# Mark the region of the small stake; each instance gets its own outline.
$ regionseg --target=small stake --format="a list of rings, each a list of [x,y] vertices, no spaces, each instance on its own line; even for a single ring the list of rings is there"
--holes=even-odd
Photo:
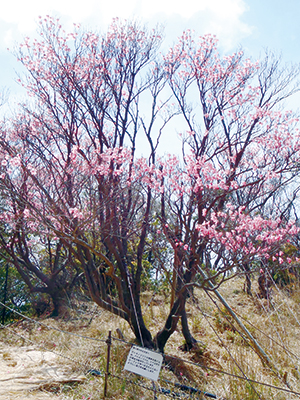
[[[105,376],[104,393],[104,399],[106,396],[107,392],[107,388],[109,372],[110,356],[111,342],[112,344],[111,337],[111,331],[109,331],[108,339],[106,341],[108,347],[107,348],[107,362]]]
[[[6,324],[5,323],[5,317],[6,309],[5,305],[7,297],[8,278],[8,274],[9,264],[6,264],[5,271],[5,280],[3,292],[4,292],[3,304],[2,317],[2,325]]]
[[[153,390],[154,394],[154,400],[157,400],[157,393],[156,386],[154,381],[152,381]]]

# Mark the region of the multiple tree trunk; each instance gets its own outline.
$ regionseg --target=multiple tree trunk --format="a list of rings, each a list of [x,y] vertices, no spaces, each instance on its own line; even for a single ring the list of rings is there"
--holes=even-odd
[[[0,145],[0,185],[2,197],[2,226],[0,244],[2,256],[16,268],[32,292],[47,293],[52,299],[55,316],[65,312],[69,294],[79,275],[83,273],[92,299],[99,306],[127,320],[140,344],[162,351],[180,321],[188,350],[196,343],[188,327],[186,304],[194,285],[217,292],[217,287],[236,269],[242,265],[247,279],[247,292],[251,293],[249,264],[258,257],[276,257],[286,236],[294,231],[290,225],[285,229],[285,219],[278,220],[275,197],[297,178],[300,134],[292,129],[298,124],[292,113],[278,113],[277,105],[296,90],[296,86],[288,88],[299,72],[294,69],[280,69],[278,61],[267,54],[260,65],[245,58],[242,51],[222,59],[216,50],[216,40],[207,34],[197,46],[189,32],[184,33],[178,44],[161,58],[157,56],[161,37],[158,31],[147,32],[136,24],[114,22],[106,35],[98,36],[91,32],[65,34],[56,20],[48,16],[40,28],[40,39],[30,44],[27,40],[17,56],[29,73],[22,83],[35,100],[34,105],[24,104],[19,115],[1,126]],[[165,251],[172,253],[173,275],[170,312],[163,327],[152,336],[145,323],[141,305],[141,285],[147,255],[157,245],[157,253]],[[184,134],[182,158],[172,156],[158,159],[160,137],[174,116]],[[164,238],[160,249],[152,232],[158,228]],[[137,148],[141,142],[147,158],[136,157]],[[163,274],[172,267],[164,264],[158,273]],[[281,203],[291,204],[284,192]],[[210,275],[202,274],[205,269],[210,270]],[[285,137],[290,145],[283,146]]]

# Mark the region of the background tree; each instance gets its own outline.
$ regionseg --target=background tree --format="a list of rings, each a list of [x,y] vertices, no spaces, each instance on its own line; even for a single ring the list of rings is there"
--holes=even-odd
[[[72,290],[80,273],[78,266],[73,258],[60,239],[56,239],[35,220],[30,218],[29,209],[25,207],[28,199],[27,178],[19,181],[15,175],[10,178],[8,174],[6,177],[6,183],[10,188],[10,198],[6,197],[3,202],[1,220],[2,224],[0,234],[0,254],[7,264],[15,268],[19,277],[23,280],[32,294],[46,294],[51,297],[53,309],[51,314],[54,316],[66,314],[68,306],[70,302]],[[21,183],[21,187],[18,187],[18,183]]]

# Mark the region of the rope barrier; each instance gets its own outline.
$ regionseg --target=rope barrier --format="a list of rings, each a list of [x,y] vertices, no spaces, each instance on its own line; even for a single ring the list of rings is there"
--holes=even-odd
[[[34,342],[30,339],[16,332],[7,326],[6,326],[1,323],[0,322],[0,326],[5,329],[6,329],[23,340],[28,342],[32,345],[41,349],[44,351],[50,352],[58,356],[69,360],[76,364],[78,364],[82,366],[85,370],[87,367],[87,366],[77,360],[75,360],[70,357],[57,352],[51,349],[49,349],[43,346],[38,343]]]
[[[160,393],[160,389],[155,388],[155,389],[139,383],[135,382],[130,379],[125,377],[126,378],[110,373],[109,376],[120,380],[124,380],[125,379],[127,383],[128,382],[134,385],[142,388],[146,390],[150,391],[155,394],[158,390]],[[174,397],[174,396],[169,395],[167,392],[166,393],[162,393],[167,397],[175,398]]]
[[[225,349],[229,355],[231,359],[237,367],[242,374],[244,379],[248,380],[248,378],[241,367],[240,366],[231,353],[227,346],[211,323],[207,320],[208,323],[210,327],[213,331],[216,336],[222,344],[222,345]],[[252,386],[251,381],[250,384],[255,393],[257,394],[258,398],[260,398],[260,397],[255,388],[255,387]],[[213,300],[212,299],[209,293],[206,292],[206,293],[211,300]],[[198,305],[197,306],[197,307],[202,314],[202,311]]]
[[[286,352],[293,356],[294,357],[298,360],[300,360],[300,357],[299,357],[291,351],[289,350],[283,345],[278,342],[270,336],[257,327],[253,324],[247,319],[242,316],[235,310],[236,315],[240,318],[242,319],[248,324],[262,334],[271,341],[280,347]],[[212,318],[214,318],[213,315]]]
[[[263,386],[269,387],[277,390],[282,391],[300,396],[300,392],[298,392],[284,388],[269,384],[257,381],[253,379],[237,375],[221,370],[216,369],[211,367],[208,367],[199,363],[195,363],[191,361],[178,358],[178,357],[168,355],[168,357],[196,366],[209,370],[213,372],[222,374],[253,383]]]
[[[50,327],[47,325],[39,321],[37,321],[20,313],[19,312],[4,304],[0,301],[0,305],[1,305],[7,308],[11,311],[17,314],[23,318],[30,321],[34,323],[42,326],[50,330],[52,329],[53,330],[66,334],[81,338],[95,341],[99,342],[106,343],[106,340],[104,339],[93,338],[88,336],[81,335],[71,332],[62,330],[58,328],[54,327]]]
[[[134,385],[142,388],[149,391],[153,392],[154,394],[158,392],[163,395],[167,397],[173,398],[176,397],[181,398],[185,397],[186,398],[190,398],[190,394],[178,393],[175,392],[170,389],[162,388],[163,387],[155,388],[151,388],[145,385],[135,382],[130,379],[126,377],[122,377],[112,374],[109,375],[112,377],[121,380],[125,380],[130,383]],[[201,394],[213,396],[215,396],[210,398],[218,398],[214,395],[208,394],[205,393],[207,392],[201,392],[199,391]]]
[[[300,392],[298,392],[284,388],[254,380],[254,379],[249,378],[238,375],[221,370],[216,369],[199,363],[197,363],[167,354],[164,354],[165,359],[166,357],[192,365],[196,367],[208,370],[213,372],[222,374],[239,379],[246,381],[248,381],[259,385],[269,387],[278,390],[293,394],[300,395]],[[121,339],[112,337],[111,339],[125,343],[128,345],[132,346],[134,344]]]
[[[167,354],[164,354],[164,357],[172,358],[172,359],[183,362],[190,365],[228,376],[255,384],[271,388],[276,390],[295,395],[300,396],[300,392],[295,391],[280,387],[270,384],[258,381],[247,377],[241,376],[228,372],[197,363]],[[43,326],[50,330],[55,330],[68,335],[72,335],[80,338],[106,343],[106,340],[93,338],[86,336],[81,335],[59,329],[54,327],[50,327],[43,323],[35,320],[22,314],[6,305],[1,302],[0,301],[0,305],[6,307],[12,311],[19,315],[23,318],[31,321],[35,323]],[[72,359],[72,358],[57,352],[51,349],[48,349],[43,346],[16,332],[12,329],[0,323],[0,327],[8,330],[17,336],[30,343],[34,346],[40,347],[43,351],[49,351],[60,357],[62,357],[82,366],[85,370],[87,366],[83,364],[77,360]],[[134,344],[125,340],[113,337],[111,339],[131,346]],[[91,369],[87,372],[92,374],[96,370],[98,374],[102,374],[96,369]],[[153,388],[144,387],[148,390],[154,391]],[[121,377],[115,376],[113,377],[117,378],[122,379]],[[135,385],[137,383],[131,382]],[[168,393],[161,393],[166,395]],[[111,373],[110,376],[114,376]]]
[[[298,360],[300,360],[300,357],[299,357],[294,353],[286,348],[285,346],[281,344],[263,331],[253,324],[246,318],[244,317],[236,311],[236,308],[235,311],[234,311],[237,316],[243,320],[252,327],[262,334],[271,341],[280,347],[288,353],[294,357]],[[202,312],[203,317],[207,317],[215,320],[217,319],[215,316]],[[224,315],[223,311],[222,314]]]

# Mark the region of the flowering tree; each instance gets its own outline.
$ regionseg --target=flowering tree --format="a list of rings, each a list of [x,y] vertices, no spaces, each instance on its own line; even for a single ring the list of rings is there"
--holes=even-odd
[[[106,35],[80,31],[78,26],[72,34],[65,34],[57,21],[47,17],[41,24],[41,41],[27,39],[19,52],[19,58],[28,71],[26,79],[20,78],[34,102],[23,105],[21,113],[3,125],[0,146],[1,168],[1,187],[7,209],[1,219],[11,231],[12,245],[2,239],[1,247],[12,257],[17,256],[21,261],[18,267],[33,289],[31,279],[46,279],[49,274],[56,281],[67,265],[72,276],[76,278],[78,264],[85,275],[91,297],[100,306],[127,320],[136,337],[144,345],[162,350],[181,318],[184,336],[190,348],[195,341],[189,332],[185,307],[192,286],[197,285],[211,290],[228,276],[228,272],[245,265],[255,259],[274,257],[280,261],[279,245],[298,231],[291,221],[284,221],[268,210],[276,193],[294,182],[298,174],[299,140],[298,120],[292,113],[279,111],[279,103],[294,92],[293,80],[298,75],[295,70],[280,70],[278,61],[267,55],[262,63],[253,63],[241,52],[223,58],[217,53],[215,38],[206,35],[196,44],[189,33],[185,33],[177,44],[163,58],[156,53],[161,39],[158,31],[146,32],[136,25],[114,21]],[[168,242],[173,255],[173,288],[170,313],[163,328],[153,337],[144,321],[140,300],[145,254],[158,219],[162,227],[154,233]],[[40,266],[34,269],[23,261],[30,248],[34,257],[39,246],[33,248],[32,237],[47,237],[51,243],[49,257],[54,257],[54,248],[59,249],[60,264],[55,274],[47,268],[42,276]],[[183,132],[183,156],[158,157],[159,140],[173,117]],[[147,158],[137,156],[137,146],[142,146]]]
[[[203,286],[208,290],[215,290],[223,280],[229,277],[228,271],[247,270],[252,261],[263,260],[266,264],[269,259],[283,263],[282,244],[298,232],[298,228],[283,212],[283,201],[278,208],[278,194],[298,183],[299,136],[298,119],[291,111],[283,112],[280,105],[283,100],[297,91],[298,68],[281,68],[278,60],[268,53],[261,63],[253,63],[240,52],[221,58],[217,51],[215,37],[204,36],[197,45],[188,31],[165,57],[165,68],[168,75],[168,82],[186,126],[186,134],[184,138],[184,159],[182,163],[172,155],[157,173],[157,180],[161,179],[163,189],[161,215],[162,229],[174,250],[174,268],[177,278],[176,288],[177,296],[170,314],[180,316],[175,310],[184,310],[184,305],[189,292],[187,287],[195,283],[196,274],[200,274]],[[176,329],[176,322],[174,318],[167,323],[169,335]],[[166,203],[171,212],[165,213]],[[288,257],[285,261],[292,263],[292,259]]]
[[[155,161],[155,152],[162,130],[173,114],[166,109],[167,100],[156,103],[166,81],[155,54],[160,41],[159,33],[154,31],[147,33],[133,25],[114,22],[106,35],[100,36],[89,32],[65,34],[57,21],[47,17],[41,24],[41,42],[26,40],[20,51],[19,58],[29,72],[26,79],[19,79],[34,99],[34,105],[23,105],[23,111],[2,128],[1,152],[1,181],[4,194],[12,194],[21,210],[13,219],[14,203],[6,201],[7,212],[3,216],[4,223],[9,225],[18,247],[23,236],[19,234],[21,227],[15,220],[21,214],[23,226],[39,235],[48,235],[53,245],[66,252],[64,257],[75,259],[84,272],[92,299],[98,304],[124,318],[130,323],[137,338],[147,346],[153,347],[152,337],[144,325],[140,302],[141,278],[143,271],[143,255],[150,222],[150,209],[152,198],[150,162]],[[148,148],[149,160],[143,159],[135,162],[136,139],[139,131],[143,133]],[[45,280],[38,267],[34,271],[23,262],[21,266],[29,286],[35,291],[31,278]],[[143,96],[150,106],[150,113],[142,118],[140,106]],[[152,135],[158,115],[164,111],[161,120],[156,137]],[[60,267],[55,280],[63,273]],[[6,251],[7,243],[3,242],[3,246]]]

